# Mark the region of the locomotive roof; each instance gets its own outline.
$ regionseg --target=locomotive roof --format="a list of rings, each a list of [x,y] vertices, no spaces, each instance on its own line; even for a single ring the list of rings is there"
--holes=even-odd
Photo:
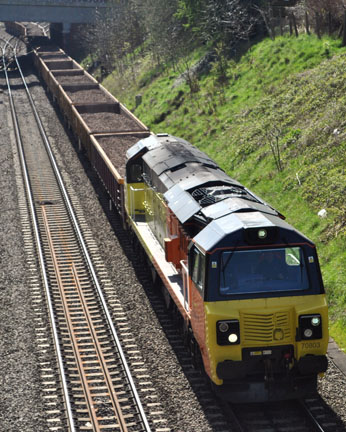
[[[126,152],[128,159],[134,158],[140,154],[148,169],[145,173],[148,183],[154,185],[157,191],[163,193],[169,207],[177,217],[182,224],[196,214],[208,221],[214,220],[236,212],[261,212],[278,216],[279,213],[247,189],[237,181],[231,178],[208,156],[183,139],[165,134],[166,135],[153,135],[140,141]]]
[[[202,186],[222,184],[236,185],[240,185],[240,184],[226,175],[220,168],[207,166],[203,164],[193,162],[180,165],[178,169],[174,168],[164,172],[159,176],[160,180],[164,186],[164,190],[161,191],[169,189],[178,184],[184,190],[191,190]]]
[[[267,205],[260,202],[246,200],[241,198],[233,197],[231,198],[227,198],[224,200],[215,204],[210,205],[202,210],[202,212],[207,218],[212,219],[217,219],[226,215],[229,214],[241,211],[242,212],[251,212],[258,211],[278,216],[278,212]]]
[[[160,191],[164,192],[175,185],[179,184],[182,189],[187,190],[203,185],[210,184],[228,184],[241,186],[241,184],[235,180],[230,178],[216,163],[204,153],[183,139],[168,135],[153,135],[140,141],[127,151],[127,158],[130,159],[140,152],[147,151],[143,156],[143,160],[154,174],[160,179],[161,184]]]
[[[158,177],[165,171],[176,169],[190,163],[198,163],[211,168],[218,169],[218,166],[215,162],[202,152],[188,143],[177,139],[171,139],[174,137],[161,143],[161,146],[154,148],[143,156],[143,160],[149,165]]]
[[[227,235],[229,235],[243,229],[266,228],[276,227],[285,232],[285,242],[306,242],[313,244],[312,242],[292,226],[280,218],[272,214],[267,214],[253,211],[255,212],[242,212],[229,214],[221,218],[214,220],[195,236],[194,240],[200,247],[206,251],[210,251],[217,247]]]

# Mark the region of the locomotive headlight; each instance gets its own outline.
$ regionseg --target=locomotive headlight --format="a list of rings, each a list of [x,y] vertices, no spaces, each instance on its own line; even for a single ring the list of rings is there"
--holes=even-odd
[[[220,322],[219,324],[219,328],[220,332],[224,333],[228,331],[229,327],[229,324],[226,322]]]
[[[266,238],[267,236],[267,230],[263,229],[260,229],[257,234],[258,234],[258,238],[262,240]]]
[[[233,344],[237,342],[238,338],[237,334],[233,333],[231,334],[230,334],[228,338],[229,342]]]
[[[322,319],[320,314],[312,314],[310,315],[303,315],[299,316],[299,338],[296,340],[317,339],[322,339]]]
[[[311,319],[311,324],[316,327],[317,326],[319,326],[321,322],[321,320],[319,316],[316,316]]]
[[[217,344],[222,346],[227,345],[236,345],[240,343],[240,326],[238,320],[221,320],[216,323],[216,330]]]
[[[304,336],[307,338],[312,338],[310,337],[314,334],[313,333],[312,329],[308,329],[310,328],[304,330]]]

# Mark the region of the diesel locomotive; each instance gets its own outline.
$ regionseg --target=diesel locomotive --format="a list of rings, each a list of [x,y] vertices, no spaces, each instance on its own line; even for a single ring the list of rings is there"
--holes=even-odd
[[[181,138],[162,134],[142,139],[128,150],[126,156],[125,204],[128,227],[144,248],[154,272],[162,283],[167,306],[174,307],[181,317],[182,328],[195,359],[199,358],[215,392],[223,398],[234,402],[275,400],[300,397],[316,391],[317,376],[327,370],[328,318],[327,304],[316,249],[311,241],[286,222],[281,214],[237,181],[231,178],[209,157]]]

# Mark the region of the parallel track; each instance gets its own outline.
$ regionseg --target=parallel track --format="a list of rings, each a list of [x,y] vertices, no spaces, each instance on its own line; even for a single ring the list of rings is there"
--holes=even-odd
[[[30,140],[28,125],[32,125],[35,121],[21,120],[19,112],[23,110],[23,103],[16,105],[14,99],[6,67],[4,67],[10,100],[13,121],[33,224],[50,313],[64,397],[68,427],[70,431],[85,430],[106,431],[149,431],[150,427],[141,403],[122,349],[86,246],[56,164],[45,133],[27,86],[26,90],[42,139],[40,143]],[[7,64],[5,55],[9,42],[3,48],[3,65]],[[25,84],[24,75],[20,70],[21,78]]]

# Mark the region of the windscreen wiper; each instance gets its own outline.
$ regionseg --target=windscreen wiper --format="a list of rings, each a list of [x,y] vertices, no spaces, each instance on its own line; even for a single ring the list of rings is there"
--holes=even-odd
[[[229,264],[233,256],[235,251],[238,244],[238,242],[236,242],[236,243],[233,250],[232,250],[227,258],[225,263],[224,264],[222,259],[222,267],[221,269],[223,277],[223,282],[225,286],[225,275],[224,271],[225,269]]]

